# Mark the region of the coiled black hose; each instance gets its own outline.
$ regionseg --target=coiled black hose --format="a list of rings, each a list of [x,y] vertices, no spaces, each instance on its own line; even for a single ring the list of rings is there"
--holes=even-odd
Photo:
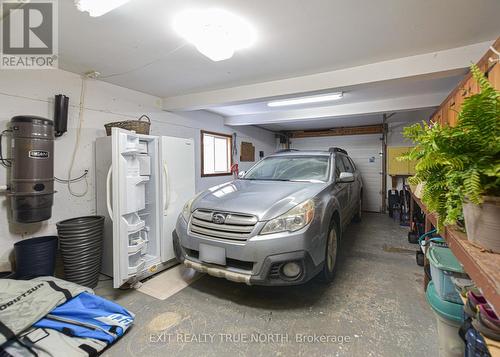
[[[61,255],[63,260],[64,266],[65,279],[71,282],[92,288],[96,287],[98,281],[102,258],[103,231],[104,229],[104,217],[100,216],[86,216],[65,220],[57,223]]]

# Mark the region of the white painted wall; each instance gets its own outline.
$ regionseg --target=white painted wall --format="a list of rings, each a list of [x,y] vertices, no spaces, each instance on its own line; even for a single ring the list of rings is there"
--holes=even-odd
[[[382,170],[381,162],[381,158],[377,153],[381,151],[381,142],[372,140],[382,135],[358,135],[356,136],[326,137],[319,137],[296,139],[291,139],[291,147],[303,150],[308,149],[316,149],[325,150],[333,146],[338,146],[346,149],[353,159],[356,164],[364,175],[365,192],[364,209],[374,211],[379,211],[381,203],[380,193],[382,186],[381,178],[378,173]],[[423,120],[428,120],[434,109],[423,110],[407,112],[399,112],[389,119],[387,141],[387,146],[413,146],[412,142],[407,139],[403,136],[403,129],[408,126]],[[391,176],[387,175],[387,189],[392,189],[392,180]],[[403,179],[399,177],[396,188],[402,190]],[[284,148],[284,145],[279,145],[279,138],[276,142],[277,147]],[[375,157],[374,163],[367,160],[371,157]]]
[[[291,147],[295,149],[304,150],[327,150],[331,147],[339,147],[345,149],[354,162],[357,168],[361,172],[363,183],[363,209],[367,211],[376,212],[380,212],[381,208],[381,198],[382,178],[381,174],[382,162],[381,154],[382,147],[381,134],[370,134],[366,135],[330,136],[321,137],[301,138],[291,139]]]
[[[387,146],[413,146],[412,142],[403,136],[403,129],[408,126],[421,121],[419,120],[416,121],[406,122],[400,122],[390,123],[389,125],[387,139]]]
[[[0,194],[0,271],[10,270],[9,256],[14,243],[23,238],[56,233],[55,223],[64,219],[95,213],[94,174],[94,141],[96,137],[105,135],[103,124],[114,121],[136,118],[142,114],[148,114],[152,120],[152,134],[194,138],[196,147],[196,190],[199,191],[232,179],[228,177],[200,178],[200,129],[215,131],[231,134],[236,131],[238,138],[238,147],[241,140],[252,142],[256,148],[256,159],[260,149],[267,155],[275,150],[274,134],[256,127],[239,127],[234,129],[224,125],[222,116],[203,111],[187,112],[180,115],[162,111],[160,98],[110,84],[100,81],[88,80],[83,115],[83,127],[80,145],[72,177],[80,176],[84,169],[89,169],[89,192],[82,198],[72,197],[64,184],[56,183],[56,192],[52,219],[46,222],[31,224],[15,224],[10,221],[10,211],[7,196]],[[11,117],[22,114],[29,114],[53,118],[53,98],[55,94],[64,94],[70,97],[70,105],[67,134],[56,140],[55,150],[55,173],[57,177],[66,178],[71,155],[74,148],[82,81],[80,75],[60,70],[45,70],[5,71],[0,71],[0,127],[3,131]],[[0,186],[8,183],[7,170],[0,166]],[[75,192],[83,189],[82,182],[74,185]],[[247,169],[253,163],[243,163],[240,168]]]

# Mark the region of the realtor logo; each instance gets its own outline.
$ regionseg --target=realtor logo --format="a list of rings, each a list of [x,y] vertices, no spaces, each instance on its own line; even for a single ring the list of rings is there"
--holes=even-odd
[[[1,16],[2,20],[1,31],[1,36],[0,69],[44,69],[57,68],[57,51],[58,47],[57,26],[57,4],[56,0],[39,0],[23,1],[3,0],[1,3]]]

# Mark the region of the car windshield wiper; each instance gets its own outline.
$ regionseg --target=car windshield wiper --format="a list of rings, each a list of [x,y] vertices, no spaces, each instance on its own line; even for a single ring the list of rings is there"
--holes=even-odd
[[[241,179],[245,180],[249,180],[266,181],[291,181],[290,179],[286,179],[272,178],[241,178]]]
[[[297,180],[292,180],[290,181],[297,182],[302,182],[319,183],[324,183],[327,181],[324,181],[316,179],[295,179]]]
[[[291,182],[301,182],[320,183],[324,183],[327,181],[324,181],[316,179],[295,179],[275,178],[241,178],[239,179],[246,180],[266,181],[272,181]]]

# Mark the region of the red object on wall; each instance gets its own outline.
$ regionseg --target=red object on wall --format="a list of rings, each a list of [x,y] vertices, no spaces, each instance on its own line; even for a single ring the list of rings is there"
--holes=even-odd
[[[232,173],[234,178],[237,178],[238,176],[239,171],[238,164],[236,163],[231,166],[231,173]]]

